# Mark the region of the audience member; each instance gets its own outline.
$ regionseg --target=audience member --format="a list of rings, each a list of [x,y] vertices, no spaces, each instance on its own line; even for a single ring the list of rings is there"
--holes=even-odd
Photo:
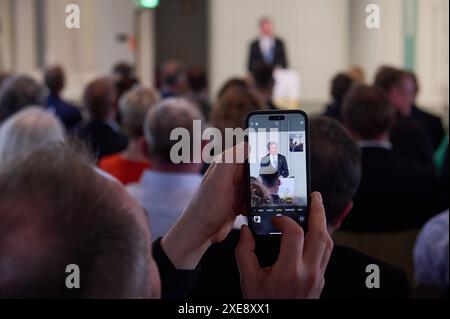
[[[152,232],[157,237],[165,235],[181,214],[194,195],[202,179],[200,172],[202,163],[193,163],[193,136],[193,120],[203,120],[200,112],[186,100],[181,98],[170,98],[164,100],[149,111],[145,119],[144,131],[152,167],[144,171],[139,183],[130,185],[128,189],[131,195],[146,209],[152,224]],[[189,133],[190,142],[188,146],[190,150],[189,163],[175,163],[171,157],[171,148],[179,142],[171,139],[171,132],[177,128],[186,129]]]
[[[436,216],[426,223],[419,235],[414,250],[414,264],[416,281],[418,284],[436,286],[442,289],[448,289],[449,283],[449,210]]]
[[[228,91],[229,90],[236,88],[238,88],[246,90],[250,90],[250,84],[249,86],[247,79],[235,77],[228,80],[223,84],[218,93],[217,98],[218,100],[224,96]]]
[[[345,129],[336,121],[324,117],[311,119],[311,185],[313,190],[321,190],[323,197],[328,231],[331,236],[340,226],[352,209],[352,199],[357,190],[361,175],[360,150]],[[325,275],[325,285],[321,298],[369,298],[388,297],[403,298],[408,296],[409,292],[408,282],[403,272],[380,261],[343,246],[335,246],[332,253]],[[242,298],[242,292],[239,281],[239,273],[237,269],[237,264],[233,257],[233,250],[237,243],[240,234],[233,230],[224,242],[212,246],[205,255],[202,261],[202,268],[197,282],[190,296],[195,299],[231,299]],[[258,250],[260,262],[265,263],[276,258],[280,252],[278,248],[279,241],[276,237],[257,243],[256,249]],[[380,289],[367,289],[365,282],[367,274],[365,270],[368,264],[379,264],[383,282]]]
[[[381,88],[385,91],[389,101],[394,107],[396,111],[396,119],[390,133],[392,143],[395,152],[409,159],[414,159],[419,160],[425,163],[431,163],[433,149],[431,137],[428,132],[422,124],[411,117],[411,109],[414,99],[414,88],[409,81],[405,81],[407,78],[404,72],[398,69],[386,66],[379,67],[375,80],[375,85]]]
[[[118,99],[120,99],[124,93],[125,93],[129,90],[139,82],[135,74],[135,70],[133,66],[127,62],[121,61],[114,65],[112,72],[114,82],[116,87]]]
[[[209,172],[197,195],[176,224],[165,237],[156,241],[151,249],[151,234],[146,224],[146,217],[143,209],[136,204],[119,183],[96,174],[92,167],[75,152],[60,146],[37,151],[8,166],[0,175],[0,214],[2,218],[0,225],[0,270],[3,275],[0,287],[0,298],[159,298],[184,298],[192,286],[198,273],[198,264],[208,246],[223,240],[230,229],[236,215],[242,212],[243,199],[240,193],[226,190],[243,190],[244,172],[242,164],[216,164]],[[326,268],[333,244],[326,233],[324,209],[319,194],[313,193],[312,198],[309,236],[304,240],[300,227],[287,217],[278,217],[275,221],[284,238],[277,263],[269,273],[259,271],[255,266],[251,232],[244,228],[237,255],[241,271],[242,284],[247,298],[318,298],[323,286],[323,274]],[[67,289],[67,270],[69,265],[82,270],[80,289]],[[211,194],[224,194],[214,202],[214,214],[210,207]],[[235,147],[232,152],[240,150]]]
[[[208,96],[207,91],[208,86],[206,73],[204,69],[199,67],[194,67],[188,70],[187,79],[188,91],[187,96],[189,100],[197,105],[206,121],[209,121],[209,119],[211,108],[211,103]]]
[[[33,79],[24,75],[20,75],[16,76],[11,76],[4,80],[0,92],[0,124],[11,115],[30,105],[41,105],[41,92],[38,83]]]
[[[112,81],[108,78],[99,78],[89,83],[86,88],[84,94],[84,103],[90,115],[90,121],[80,128],[77,135],[87,144],[96,158],[100,159],[104,156],[123,151],[127,147],[128,141],[127,137],[121,131],[121,129],[115,120],[116,114],[117,93]]]
[[[250,111],[262,110],[266,109],[264,105],[261,102],[250,90],[237,86],[226,89],[226,90],[217,101],[212,110],[211,117],[211,122],[212,126],[219,129],[224,137],[226,127],[227,128],[240,128],[245,129],[245,117]]]
[[[275,83],[273,75],[273,67],[267,64],[261,63],[257,63],[252,70],[253,80],[255,86],[256,92],[262,103],[268,107],[268,109],[275,110],[277,109],[272,100],[273,90]]]
[[[342,122],[341,113],[342,103],[344,98],[346,94],[352,86],[354,82],[350,76],[344,73],[338,73],[333,79],[331,85],[331,95],[333,100],[332,103],[327,106],[324,115],[331,117]]]
[[[362,149],[362,180],[354,201],[353,213],[344,222],[344,229],[356,231],[394,231],[418,228],[429,218],[434,206],[435,192],[435,175],[433,166],[406,159],[394,153],[388,136],[395,121],[395,110],[388,100],[384,92],[379,87],[357,86],[350,91],[343,106],[343,116],[344,122]]]
[[[7,119],[0,127],[0,170],[7,162],[15,160],[16,158],[32,152],[35,150],[56,142],[62,142],[65,140],[64,129],[57,118],[38,107],[30,107],[16,113]]]
[[[412,88],[413,93],[412,98],[411,111],[410,116],[419,122],[425,127],[432,139],[433,147],[435,151],[440,144],[444,135],[444,131],[441,119],[440,118],[429,113],[424,111],[417,107],[416,103],[416,99],[419,93],[420,88],[418,80],[414,72],[405,72],[404,80],[409,88]]]
[[[62,99],[61,93],[65,86],[66,79],[64,70],[60,65],[47,67],[44,74],[45,83],[49,91],[49,95],[47,96],[45,104],[48,110],[55,114],[61,121],[65,127],[70,132],[78,125],[82,122],[82,118],[80,110],[75,106]]]
[[[119,102],[119,112],[121,115],[123,127],[125,132],[129,138],[128,146],[123,152],[103,157],[99,162],[99,167],[115,177],[124,184],[128,184],[139,180],[144,170],[150,168],[150,163],[146,149],[143,130],[143,121],[148,111],[159,99],[158,93],[150,89],[142,87],[136,87],[125,93]]]
[[[168,61],[162,66],[161,75],[161,86],[160,90],[162,98],[172,97],[176,97],[184,94],[186,90],[186,76],[184,68],[179,62],[175,61]]]

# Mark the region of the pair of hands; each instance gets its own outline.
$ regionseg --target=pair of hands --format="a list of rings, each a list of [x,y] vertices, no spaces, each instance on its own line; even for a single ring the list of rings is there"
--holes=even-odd
[[[332,251],[333,243],[327,231],[325,213],[320,194],[316,192],[311,195],[311,199],[308,232],[305,236],[301,227],[294,221],[288,217],[275,217],[273,223],[282,233],[280,252],[276,263],[271,267],[263,269],[259,266],[255,252],[255,242],[251,231],[244,225],[241,231],[240,240],[235,252],[241,276],[241,285],[245,298],[318,298],[324,286],[324,273]],[[161,244],[169,258],[177,269],[195,269],[204,253],[211,244],[219,242],[225,239],[232,227],[237,215],[246,214],[245,183],[245,169],[244,164],[232,163],[223,163],[223,158],[246,158],[248,154],[248,144],[241,143],[236,146],[225,151],[219,159],[213,163],[207,172],[197,193],[190,203],[182,216],[162,240]]]

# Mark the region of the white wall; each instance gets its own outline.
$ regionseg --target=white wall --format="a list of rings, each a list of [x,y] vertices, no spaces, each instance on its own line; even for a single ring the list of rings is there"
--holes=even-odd
[[[301,91],[302,97],[300,102],[321,102],[328,99],[328,81],[335,72],[348,66],[348,45],[349,13],[347,0],[247,0],[210,0],[210,75],[212,92],[216,93],[218,89],[229,77],[246,75],[247,52],[250,41],[258,35],[257,21],[263,15],[268,15],[273,18],[276,32],[285,41],[290,67],[299,71],[302,79]]]
[[[109,74],[113,64],[119,60],[133,61],[133,52],[126,43],[121,43],[117,41],[118,34],[133,34],[133,14],[134,4],[133,0],[46,0],[46,54],[45,59],[47,64],[60,63],[64,65],[69,75],[68,80],[68,86],[65,92],[68,97],[78,99],[85,84],[96,76]],[[80,9],[81,24],[79,29],[69,29],[65,27],[65,21],[68,14],[65,12],[66,4],[73,3],[79,5]]]

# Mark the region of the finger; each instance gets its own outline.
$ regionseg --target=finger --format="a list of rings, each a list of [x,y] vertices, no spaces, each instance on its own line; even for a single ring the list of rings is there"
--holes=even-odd
[[[239,165],[236,169],[235,174],[233,179],[234,191],[234,199],[233,206],[234,212],[238,215],[245,215],[247,211],[246,193],[245,188],[246,187],[245,182],[245,168],[244,164],[236,164]]]
[[[280,250],[277,262],[276,261],[275,267],[281,267],[285,269],[291,268],[293,260],[295,261],[294,267],[298,266],[302,259],[304,237],[304,233],[302,228],[292,218],[285,216],[279,216],[272,218],[273,224],[278,230],[282,232],[281,239]]]
[[[308,232],[306,235],[304,251],[303,262],[314,268],[324,271],[330,257],[332,248],[332,241],[328,233],[325,212],[320,193],[316,192],[311,194],[311,201],[309,219],[308,228]]]
[[[251,232],[247,226],[243,225],[241,228],[240,239],[235,251],[236,258],[240,274],[242,278],[249,278],[258,274],[260,270],[259,264],[255,252],[255,241]]]

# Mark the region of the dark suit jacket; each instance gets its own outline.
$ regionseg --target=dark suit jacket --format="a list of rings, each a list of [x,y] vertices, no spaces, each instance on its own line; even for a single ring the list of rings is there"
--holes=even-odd
[[[47,97],[46,104],[47,108],[52,110],[54,113],[61,121],[68,131],[72,130],[81,123],[82,119],[81,113],[79,109],[75,106],[70,104],[63,100],[59,97],[51,94]]]
[[[431,136],[423,124],[409,116],[408,118],[398,118],[395,124],[391,131],[390,138],[395,152],[409,159],[417,160],[424,163],[431,164],[433,161],[433,145]]]
[[[405,275],[403,271],[388,265],[383,262],[362,254],[349,248],[335,245],[325,275],[325,286],[321,298],[407,298],[409,294],[409,286]],[[239,239],[239,231],[233,229],[227,238],[221,243],[212,245],[202,259],[200,272],[195,285],[188,298],[197,299],[222,300],[243,299],[240,283],[240,277],[234,253],[235,248]],[[260,265],[270,265],[278,257],[280,238],[270,238],[264,243],[264,247],[257,248]],[[380,267],[381,279],[381,289],[366,289],[365,280],[368,274],[364,271],[369,264],[376,264]]]
[[[287,162],[286,157],[280,154],[278,154],[278,171],[279,175],[285,177],[283,178],[287,178],[289,175],[288,165]],[[269,154],[268,154],[261,159],[261,163],[260,165],[261,167],[265,167],[270,166],[270,158]]]
[[[436,196],[437,181],[433,166],[406,159],[397,155],[394,151],[379,147],[364,147],[362,151],[362,178],[357,192],[353,199],[354,205],[352,210],[341,226],[343,230],[368,232],[372,231],[377,232],[397,231],[420,228],[431,216],[438,212]]]
[[[432,141],[434,151],[440,144],[444,136],[444,131],[441,119],[440,118],[429,113],[420,110],[415,104],[412,109],[411,116],[414,119],[420,122],[430,134]]]
[[[272,66],[279,66],[283,68],[288,68],[288,63],[286,55],[283,41],[279,38],[275,38],[275,43],[273,57],[273,61]],[[264,58],[259,45],[259,39],[256,39],[251,43],[250,48],[248,63],[248,70],[250,71],[259,63],[267,63]]]
[[[128,139],[125,135],[108,124],[102,121],[96,120],[92,120],[84,126],[78,131],[78,137],[87,144],[96,158],[99,159],[104,156],[113,154],[122,151],[127,147]]]

